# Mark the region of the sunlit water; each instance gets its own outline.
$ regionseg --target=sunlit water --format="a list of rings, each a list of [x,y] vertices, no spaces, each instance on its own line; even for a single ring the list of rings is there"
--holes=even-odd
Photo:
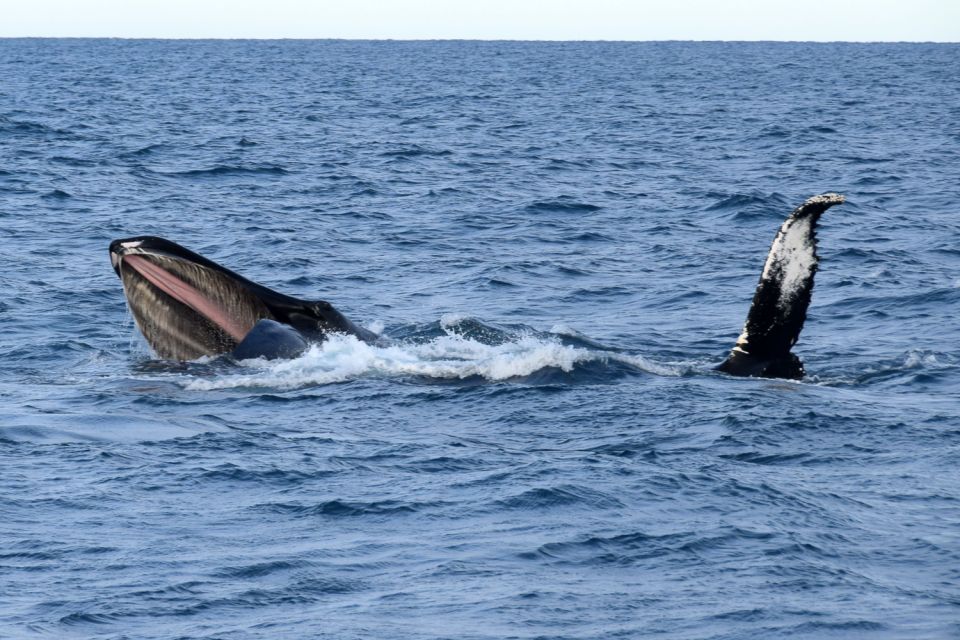
[[[704,638],[809,637],[949,638],[960,634],[960,92],[960,47],[951,45],[219,42],[0,40],[0,284],[0,636],[65,638]],[[375,346],[340,335],[290,361],[164,363],[153,359],[134,326],[106,252],[110,239],[148,233],[168,237],[282,293],[331,300],[345,315],[384,336]],[[799,382],[731,378],[714,372],[740,331],[767,249],[783,217],[805,198],[831,189],[849,198],[822,217],[819,274],[808,322],[797,347],[810,376]]]

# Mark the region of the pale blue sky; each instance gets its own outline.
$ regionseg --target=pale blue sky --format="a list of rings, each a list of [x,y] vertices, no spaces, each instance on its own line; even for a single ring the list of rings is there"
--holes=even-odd
[[[472,0],[125,0],[0,0],[0,37],[31,36],[217,38],[375,38],[420,39],[430,38],[592,40],[741,40],[960,41],[960,0]]]

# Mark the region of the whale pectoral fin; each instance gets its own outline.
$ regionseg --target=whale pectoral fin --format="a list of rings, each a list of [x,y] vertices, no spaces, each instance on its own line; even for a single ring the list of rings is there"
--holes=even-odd
[[[791,351],[803,327],[810,301],[818,264],[816,226],[821,214],[834,205],[844,203],[844,196],[837,194],[829,193],[810,198],[791,213],[780,229],[770,249],[743,330],[729,356],[719,369],[733,375],[796,378],[803,377],[804,371],[801,362]]]
[[[307,349],[308,345],[306,341],[298,331],[292,327],[269,319],[261,319],[254,326],[235,349],[230,353],[235,360],[242,360],[258,358],[273,359],[297,357]]]

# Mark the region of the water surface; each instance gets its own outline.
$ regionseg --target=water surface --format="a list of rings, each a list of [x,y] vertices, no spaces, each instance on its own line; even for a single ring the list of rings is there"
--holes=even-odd
[[[960,327],[960,180],[960,47],[953,45],[235,41],[0,40],[0,320],[0,636],[68,638],[817,638],[830,637],[945,638],[960,635]],[[142,234],[164,235],[285,294],[330,300],[348,316],[392,340],[382,347],[337,337],[290,362],[169,364],[154,360],[134,327],[106,252],[110,239]],[[739,333],[767,249],[782,218],[806,197],[832,189],[849,197],[821,219],[821,268],[806,328],[797,347],[810,376],[799,382],[730,378],[713,372]]]

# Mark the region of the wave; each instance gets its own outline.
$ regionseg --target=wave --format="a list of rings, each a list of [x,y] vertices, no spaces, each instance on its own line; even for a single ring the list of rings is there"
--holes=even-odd
[[[810,380],[821,385],[843,387],[847,386],[884,385],[904,386],[919,385],[932,385],[949,382],[955,374],[959,363],[956,357],[950,354],[918,349],[912,349],[896,357],[868,364],[859,363],[854,367],[850,367],[825,375],[813,375]]]
[[[0,116],[0,138],[13,137],[26,137],[55,138],[70,140],[80,139],[78,135],[69,129],[59,128],[39,122],[35,122],[26,120],[17,120],[4,116]]]
[[[776,538],[776,534],[764,531],[755,531],[742,527],[724,526],[710,531],[682,531],[673,533],[653,534],[634,532],[611,536],[593,535],[576,540],[544,543],[534,552],[523,552],[520,557],[556,563],[592,566],[602,564],[612,564],[626,566],[646,562],[651,559],[666,556],[695,559],[707,550],[739,544],[758,545]]]
[[[411,158],[423,156],[435,156],[439,157],[452,155],[452,151],[444,149],[432,149],[418,145],[413,145],[406,148],[385,151],[380,153],[380,157],[407,158]]]
[[[126,442],[156,441],[195,436],[200,433],[223,430],[216,422],[206,419],[195,419],[179,420],[175,425],[164,419],[147,416],[141,412],[123,413],[107,416],[97,413],[36,414],[30,411],[18,414],[3,413],[0,428],[0,441],[43,443],[82,443],[115,441]]]
[[[180,178],[195,178],[200,179],[239,176],[288,175],[289,171],[282,167],[274,165],[253,166],[243,165],[216,165],[212,167],[177,171],[159,171],[141,167],[138,171],[163,177]]]
[[[220,165],[211,168],[190,170],[166,174],[183,177],[210,177],[240,175],[285,175],[289,173],[286,169],[278,166],[269,165],[265,166]]]
[[[770,217],[781,218],[784,211],[789,211],[789,204],[784,196],[778,193],[764,194],[748,193],[719,194],[714,192],[707,195],[718,198],[716,202],[706,208],[706,211],[728,211],[733,213],[735,220],[763,219]]]
[[[597,205],[577,201],[567,196],[561,196],[554,199],[534,202],[526,206],[524,210],[530,213],[588,213],[597,211],[602,208]]]
[[[123,159],[143,157],[153,155],[157,152],[165,149],[168,146],[161,143],[155,143],[120,153],[117,157]]]
[[[70,193],[60,189],[55,189],[40,196],[45,199],[56,200],[62,200],[69,199],[73,197]]]
[[[350,517],[380,515],[393,515],[411,513],[415,513],[428,506],[434,506],[423,503],[410,503],[393,500],[387,500],[367,502],[350,502],[335,499],[314,504],[303,504],[298,502],[268,503],[253,506],[250,510],[276,515],[287,515],[295,517],[315,517],[319,516],[334,517]]]
[[[578,505],[600,509],[614,509],[624,507],[623,503],[615,497],[587,487],[574,485],[565,485],[554,487],[542,487],[528,490],[511,497],[496,502],[499,509],[520,509],[528,512],[533,509],[566,508]]]

